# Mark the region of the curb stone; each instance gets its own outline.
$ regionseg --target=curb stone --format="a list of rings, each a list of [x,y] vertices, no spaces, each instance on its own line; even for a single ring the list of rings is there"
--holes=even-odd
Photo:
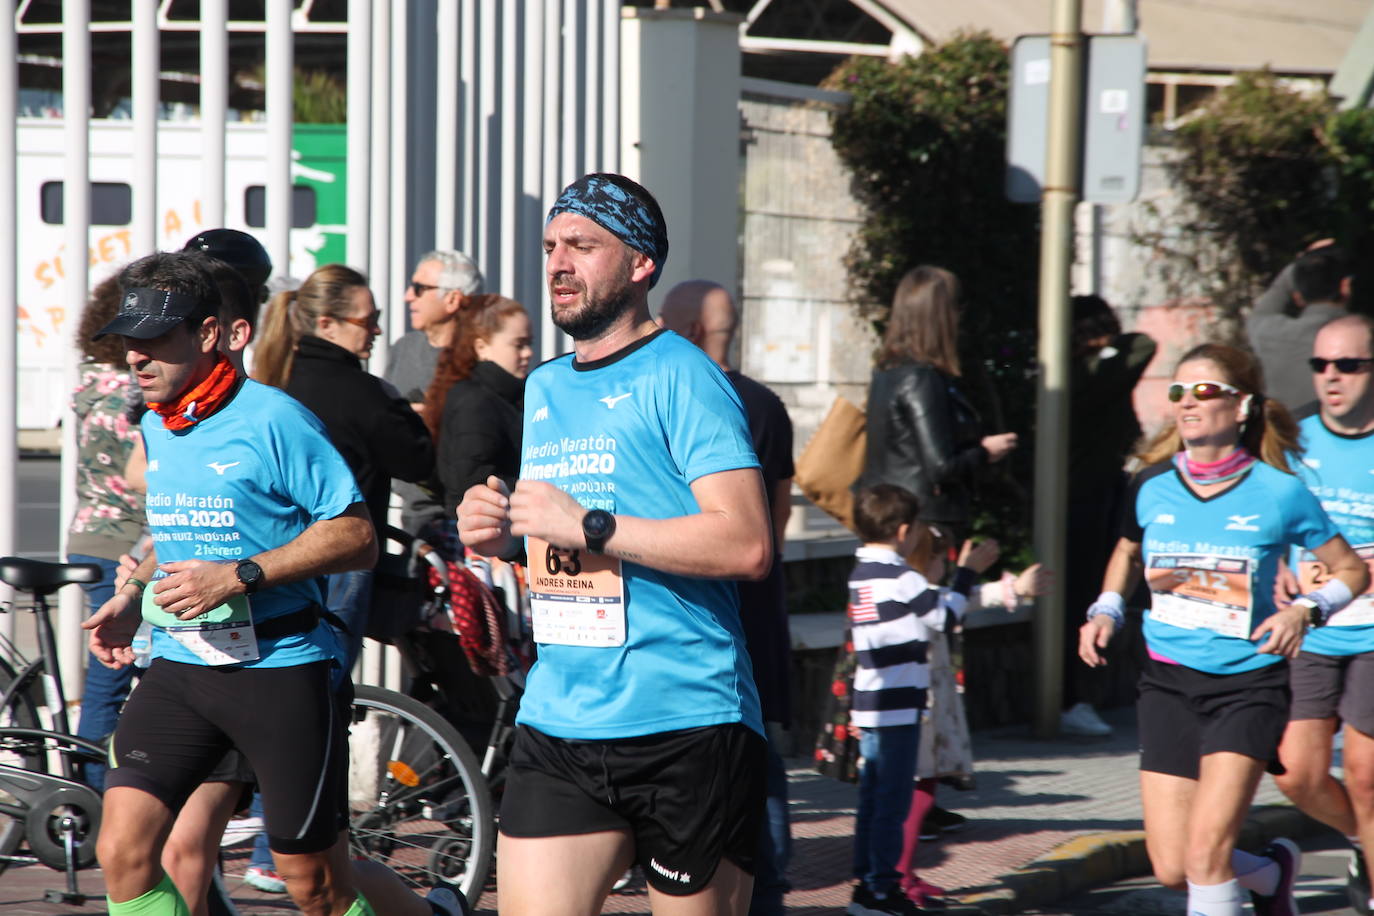
[[[951,916],[1005,916],[1044,906],[1085,890],[1149,873],[1150,867],[1143,831],[1121,831],[1086,835],[1061,844],[1042,857],[1003,877],[999,887],[957,897],[946,912]],[[1253,809],[1242,827],[1237,845],[1241,849],[1257,851],[1279,836],[1297,839],[1331,830],[1290,805],[1263,805]]]

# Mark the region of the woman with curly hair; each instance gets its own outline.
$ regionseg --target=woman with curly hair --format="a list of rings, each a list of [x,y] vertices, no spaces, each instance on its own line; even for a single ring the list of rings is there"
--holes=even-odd
[[[532,366],[531,323],[525,307],[515,300],[492,294],[474,295],[458,316],[454,339],[441,355],[426,400],[425,420],[437,442],[436,472],[442,487],[447,520],[454,519],[457,506],[468,487],[485,482],[490,475],[501,478],[513,489],[520,465],[524,381]]]
[[[95,335],[117,315],[122,296],[117,273],[95,287],[78,323],[75,341],[82,354],[78,386],[73,393],[72,407],[77,423],[77,508],[68,530],[67,561],[98,564],[103,572],[100,582],[83,585],[92,612],[114,595],[114,580],[121,554],[131,553],[143,530],[144,514],[140,495],[125,477],[125,467],[139,437],[138,419],[146,408],[125,358],[124,339],[114,334],[94,340]],[[88,659],[77,735],[97,742],[112,733],[135,672],[131,666],[116,670],[104,666],[92,654]],[[105,766],[92,764],[86,767],[86,781],[94,788],[103,790]]]

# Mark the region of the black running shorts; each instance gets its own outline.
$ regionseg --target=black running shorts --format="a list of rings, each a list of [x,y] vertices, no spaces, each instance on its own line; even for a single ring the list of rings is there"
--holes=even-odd
[[[1367,735],[1374,735],[1374,652],[1342,656],[1325,655],[1303,651],[1291,664],[1290,680],[1292,693],[1291,720],[1336,718]]]
[[[107,786],[129,786],[152,794],[173,810],[179,809],[191,792],[215,770],[231,747],[237,747],[250,764],[262,793],[269,844],[274,851],[290,854],[316,853],[331,847],[346,824],[347,734],[331,684],[332,663],[325,661],[279,668],[210,667],[156,659],[129,698],[112,740]]]
[[[710,882],[722,856],[752,875],[765,798],[765,739],[743,725],[735,724],[674,731],[624,739],[585,741],[559,739],[520,725],[513,747],[501,813],[501,832],[514,838],[565,836],[612,830],[628,830],[634,835],[635,857],[653,888],[676,897],[697,893]]]
[[[1138,717],[1142,769],[1197,780],[1201,756],[1219,752],[1236,752],[1264,762],[1269,772],[1279,774],[1284,771],[1278,761],[1278,746],[1287,723],[1289,706],[1288,665],[1283,661],[1260,669],[1229,675],[1213,675],[1183,666],[1147,659],[1139,684]]]

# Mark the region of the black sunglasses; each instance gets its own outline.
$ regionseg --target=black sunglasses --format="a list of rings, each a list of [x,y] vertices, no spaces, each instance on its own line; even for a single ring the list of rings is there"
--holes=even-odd
[[[418,298],[422,296],[429,291],[438,289],[438,285],[433,285],[423,284],[416,281],[411,281],[408,285],[409,290]]]
[[[1353,357],[1330,359],[1312,357],[1308,361],[1312,371],[1319,374],[1324,373],[1329,365],[1334,365],[1339,374],[1353,374],[1361,371],[1364,366],[1374,362],[1374,358],[1370,357],[1361,358]]]

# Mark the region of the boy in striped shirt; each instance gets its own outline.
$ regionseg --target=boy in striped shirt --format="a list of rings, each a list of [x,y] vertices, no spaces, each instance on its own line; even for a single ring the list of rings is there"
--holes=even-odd
[[[882,483],[856,493],[853,516],[856,530],[862,541],[849,583],[849,617],[858,664],[853,683],[851,724],[860,730],[859,796],[855,832],[854,873],[858,881],[846,912],[852,916],[882,916],[923,912],[901,892],[896,864],[902,852],[902,825],[909,808],[918,748],[920,712],[925,708],[928,683],[927,648],[931,633],[943,630],[962,616],[976,574],[984,571],[996,553],[978,552],[955,571],[949,589],[937,588],[905,561],[930,533],[919,520],[917,498],[902,487]]]

